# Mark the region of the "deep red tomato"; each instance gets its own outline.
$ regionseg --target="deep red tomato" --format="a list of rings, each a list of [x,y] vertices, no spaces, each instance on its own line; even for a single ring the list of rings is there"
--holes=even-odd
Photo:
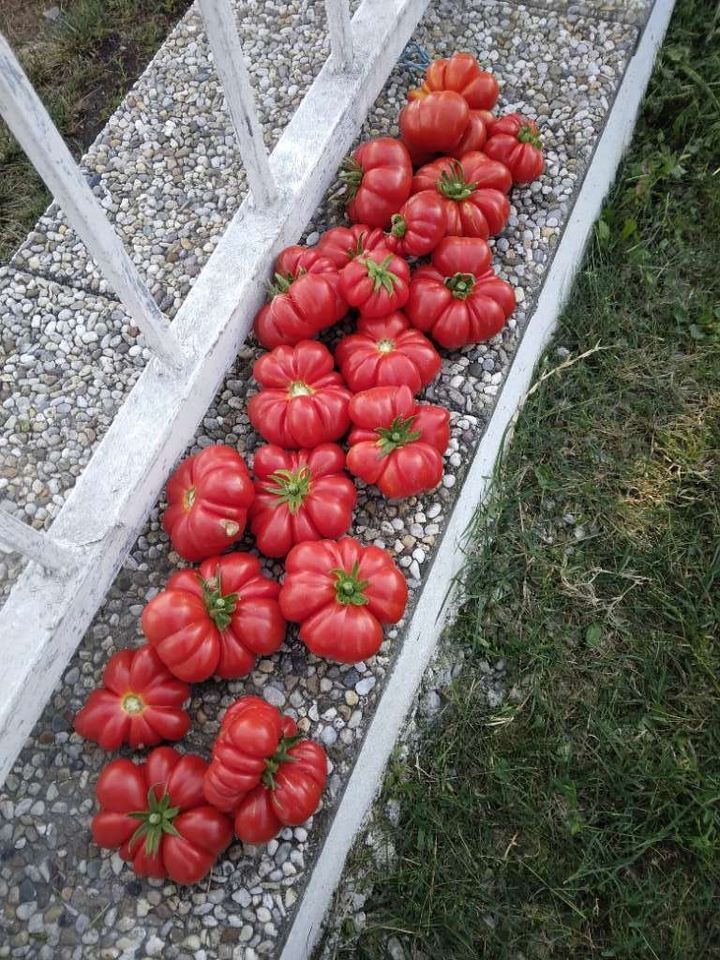
[[[413,195],[426,190],[435,190],[445,202],[447,235],[479,237],[485,239],[500,232],[506,224],[511,209],[506,194],[513,182],[510,173],[503,164],[489,160],[483,153],[476,151],[465,155],[461,160],[441,158],[420,168],[413,179]]]
[[[254,365],[253,375],[261,387],[261,391],[250,398],[247,405],[248,415],[253,426],[266,441],[286,449],[306,448],[311,449],[320,444],[336,440],[344,435],[349,425],[347,410],[350,395],[339,373],[335,371],[332,353],[323,345],[313,341],[301,341],[293,347],[280,346],[259,358]]]
[[[400,112],[399,121],[401,136],[415,162],[426,156],[441,153],[445,154],[453,150],[464,135],[468,125],[470,110],[464,98],[456,92],[448,91],[430,92],[410,101]]]
[[[392,253],[386,248],[379,247],[361,256],[351,260],[341,272],[341,288],[344,296],[349,304],[357,308],[363,317],[381,317],[402,308],[407,299],[410,273],[408,264],[404,259]]]
[[[416,402],[409,387],[377,387],[355,395],[350,405],[353,428],[349,436],[348,469],[366,483],[377,485],[387,498],[405,498],[433,489],[441,482],[443,474],[443,456],[449,444],[449,412],[445,408]]]
[[[118,849],[121,859],[131,862],[137,875],[171,879],[178,884],[195,884],[208,874],[219,854],[226,849],[232,838],[232,824],[229,817],[207,803],[203,790],[203,780],[208,764],[198,756],[191,754],[182,756],[170,747],[158,747],[149,754],[145,762],[136,764],[126,759],[114,759],[101,772],[96,788],[96,794],[100,809],[93,819],[91,827],[93,838],[101,847]]]
[[[259,697],[247,696],[235,702],[225,714],[219,734],[213,747],[212,759],[205,777],[205,794],[208,800],[222,810],[235,813],[235,833],[242,842],[255,844],[268,842],[285,826],[297,826],[305,822],[318,808],[327,777],[327,759],[322,747],[309,739],[301,739],[296,722]]]
[[[383,624],[394,624],[400,620],[405,610],[408,594],[405,579],[388,552],[375,546],[363,546],[353,538],[345,537],[336,542],[328,540],[298,544],[290,552],[286,560],[286,576],[281,589],[280,604],[287,619],[300,623],[299,637],[314,654],[344,663],[355,663],[376,654],[383,641]]]
[[[337,444],[325,443],[312,450],[289,452],[273,445],[262,446],[256,451],[254,464],[256,495],[250,517],[251,528],[260,551],[268,557],[283,557],[297,543],[308,540],[335,539],[347,531],[351,524],[357,497],[355,485],[345,472],[345,454]]]
[[[85,704],[75,717],[74,728],[81,736],[96,741],[104,750],[117,750],[124,742],[134,749],[155,745],[163,740],[180,740],[190,727],[190,718],[182,706],[191,694],[189,686],[172,675],[151,647],[144,645],[137,649],[123,649],[112,656],[104,670],[102,687],[92,691]]]
[[[226,445],[214,445],[182,461],[168,481],[166,492],[168,506],[162,518],[163,527],[169,536],[174,550],[187,561],[195,562],[221,552],[242,536],[245,529],[248,509],[254,496],[254,488],[244,461],[237,451]]]
[[[474,238],[447,237],[436,247],[431,265],[422,267],[412,276],[410,297],[406,310],[412,325],[429,334],[446,349],[456,349],[467,344],[488,339],[498,333],[514,309],[516,302],[512,287],[490,270],[491,254],[485,241]]]
[[[326,231],[320,238],[317,247],[322,256],[332,261],[339,270],[346,266],[349,261],[379,246],[386,246],[386,235],[382,229],[371,227],[367,224],[357,223],[349,227],[339,226]]]
[[[542,152],[542,145],[535,122],[515,113],[497,119],[493,124],[490,136],[483,149],[487,156],[506,165],[511,172],[514,182],[520,184],[528,183],[539,177],[544,171],[544,160]]]
[[[481,150],[485,144],[488,134],[488,129],[486,123],[487,111],[479,110],[470,110],[469,114],[468,123],[460,140],[453,149],[447,152],[447,155],[460,160],[466,153]]]
[[[226,679],[244,676],[253,668],[257,656],[266,656],[277,651],[284,640],[285,623],[278,604],[279,585],[262,573],[259,560],[250,554],[237,552],[203,561],[198,570],[184,569],[172,575],[163,591],[150,600],[143,610],[141,624],[146,637],[170,671],[176,676],[190,683],[203,681],[214,674]]]
[[[384,245],[391,251],[402,257],[419,257],[428,255],[446,233],[446,215],[444,202],[435,190],[427,190],[410,197],[397,213],[393,215],[390,230],[383,235]],[[373,236],[371,250],[378,242]]]
[[[398,311],[381,318],[360,320],[357,332],[342,339],[336,348],[335,356],[342,373],[351,390],[356,393],[378,386],[408,386],[414,395],[431,382],[440,370],[442,360],[430,341],[417,330],[409,329],[409,322],[402,312]]]
[[[320,330],[332,325],[348,311],[340,293],[338,268],[316,248],[310,248],[294,245],[281,252],[275,263],[273,280],[269,285],[270,300],[256,315],[254,328],[256,336],[262,345],[270,349],[281,344],[293,344],[313,336]]]
[[[341,180],[346,184],[347,214],[351,221],[382,228],[387,226],[393,213],[397,212],[410,194],[410,187],[412,180],[412,163],[405,145],[398,140],[386,136],[363,143],[344,162],[340,175]]]
[[[493,74],[483,70],[476,59],[470,53],[455,53],[449,58],[443,58],[436,60],[428,67],[422,87],[409,93],[409,99],[423,98],[433,91],[454,91],[462,95],[472,109],[489,110],[496,104],[499,94],[499,86]]]

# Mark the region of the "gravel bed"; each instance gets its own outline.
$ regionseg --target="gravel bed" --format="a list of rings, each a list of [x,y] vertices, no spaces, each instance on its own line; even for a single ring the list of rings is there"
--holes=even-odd
[[[534,6],[549,10],[564,11],[571,17],[586,17],[610,20],[615,19],[638,26],[642,26],[648,18],[655,0],[534,0],[530,6]]]
[[[402,638],[402,626],[390,632],[379,654],[369,662],[343,668],[311,657],[290,633],[280,654],[263,662],[243,681],[203,684],[192,701],[193,730],[182,747],[207,753],[224,706],[243,693],[258,692],[297,716],[301,727],[326,745],[332,765],[324,806],[309,825],[285,832],[264,849],[234,845],[204,886],[187,892],[170,883],[139,881],[117,857],[99,852],[90,840],[87,825],[94,806],[93,791],[97,774],[108,757],[70,732],[72,718],[114,650],[140,641],[139,614],[177,564],[158,523],[162,504],[157,505],[5,785],[0,801],[0,896],[5,902],[0,957],[137,958],[149,956],[248,960],[276,954],[343,788]],[[388,547],[408,575],[413,604],[484,426],[493,397],[507,370],[530,303],[535,295],[637,32],[622,23],[585,20],[486,0],[463,3],[434,2],[415,37],[436,55],[465,47],[495,66],[503,81],[503,106],[522,107],[547,120],[548,172],[538,188],[514,193],[514,219],[503,238],[502,273],[522,290],[520,310],[503,336],[488,344],[446,357],[442,377],[427,395],[452,407],[452,437],[443,484],[430,495],[392,505],[370,490],[361,490],[353,531],[361,539]],[[193,449],[225,441],[250,455],[258,442],[245,413],[250,366],[259,350],[246,345],[198,430]],[[393,132],[407,85],[407,72],[396,69],[371,113],[362,136]],[[325,203],[308,229],[309,243],[321,228],[339,221],[338,213]],[[183,288],[180,270],[161,281],[176,292]],[[196,223],[190,235],[203,237]]]

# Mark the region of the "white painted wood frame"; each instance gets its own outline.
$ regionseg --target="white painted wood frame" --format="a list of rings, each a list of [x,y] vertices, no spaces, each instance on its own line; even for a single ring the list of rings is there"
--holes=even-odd
[[[337,68],[341,70],[349,69],[352,64],[354,55],[352,40],[349,0],[325,0],[326,11],[330,37],[331,51]]]

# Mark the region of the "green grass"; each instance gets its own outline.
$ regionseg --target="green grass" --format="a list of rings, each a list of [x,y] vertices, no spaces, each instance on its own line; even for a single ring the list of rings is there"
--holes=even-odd
[[[365,929],[336,949],[339,957],[386,958],[388,935],[397,936],[408,957],[527,960],[551,958],[654,958],[666,960],[720,957],[720,426],[720,28],[712,5],[680,0],[648,94],[633,144],[597,228],[584,267],[540,373],[546,375],[523,409],[490,505],[478,518],[468,558],[466,600],[450,635],[467,652],[464,671],[449,691],[443,712],[410,760],[392,764],[384,795],[400,801],[400,821],[392,836],[398,860],[390,871],[363,864],[371,888]],[[480,660],[505,658],[509,699],[494,713],[486,706]],[[576,361],[561,368],[556,344],[569,350]]]
[[[53,6],[48,0],[3,0],[0,16],[0,29],[8,38],[40,96],[75,155],[79,156],[101,129],[128,89],[155,53],[170,29],[190,4],[190,0],[59,0],[63,15],[56,24],[49,24],[42,16],[42,10]],[[20,148],[0,120],[0,262],[9,258],[25,237],[49,201],[49,194]]]

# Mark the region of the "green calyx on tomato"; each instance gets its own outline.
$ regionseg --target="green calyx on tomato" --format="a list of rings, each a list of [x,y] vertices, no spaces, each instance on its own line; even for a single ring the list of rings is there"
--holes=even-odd
[[[454,201],[460,201],[468,199],[477,187],[476,183],[466,181],[464,172],[462,166],[459,161],[455,160],[442,173],[437,183],[437,189],[447,198]]]
[[[529,144],[540,150],[542,146],[542,142],[534,125],[526,124],[520,127],[517,135],[517,139],[520,143]]]
[[[419,439],[422,434],[418,431],[414,431],[412,427],[415,420],[415,415],[404,419],[398,416],[389,427],[377,428],[375,432],[379,438],[377,442],[382,457],[387,456],[397,449]]]
[[[130,850],[135,843],[143,839],[146,853],[151,857],[157,853],[163,834],[181,836],[173,824],[174,819],[180,811],[180,807],[170,807],[170,798],[168,793],[164,792],[160,798],[156,796],[154,787],[150,787],[148,794],[146,810],[131,812],[127,814],[132,818],[140,821],[140,825],[133,834],[129,842]]]
[[[265,769],[262,775],[262,782],[268,789],[275,789],[275,776],[282,764],[295,762],[295,758],[289,753],[290,748],[294,746],[300,739],[300,733],[293,736],[281,738],[276,751],[272,756],[266,759],[266,764]]]
[[[346,187],[345,193],[343,198],[345,202],[349,202],[354,198],[362,182],[364,172],[362,166],[352,156],[348,156],[344,160],[339,174],[339,178]]]
[[[290,399],[302,396],[311,396],[314,392],[312,388],[302,381],[293,381],[288,388],[288,396]]]
[[[399,282],[399,277],[387,268],[393,259],[392,255],[388,255],[379,263],[368,257],[364,262],[367,270],[368,276],[373,282],[373,292],[378,293],[382,288],[390,295],[394,293],[394,288]]]
[[[183,496],[183,506],[185,511],[189,512],[193,505],[195,500],[196,494],[196,487],[189,487],[184,491]]]
[[[368,600],[364,592],[368,585],[368,581],[359,579],[359,568],[356,562],[349,572],[339,568],[331,571],[336,579],[335,589],[337,602],[343,605],[363,606],[367,604]]]
[[[215,578],[204,580],[200,578],[204,602],[209,616],[215,623],[219,630],[223,631],[229,626],[238,601],[239,595],[235,593],[223,595],[222,590],[220,569],[218,567]]]
[[[393,214],[391,220],[391,228],[390,232],[393,237],[402,238],[406,235],[407,229],[407,221],[399,214]]]
[[[267,286],[269,296],[271,299],[276,296],[287,293],[295,279],[307,272],[301,267],[296,276],[292,274],[285,274],[275,273],[271,282]]]
[[[133,716],[138,715],[143,712],[145,708],[145,704],[141,696],[132,692],[128,692],[123,698],[121,702],[121,709],[129,715]]]
[[[451,277],[447,277],[444,281],[445,285],[456,299],[466,300],[471,294],[475,285],[475,277],[469,273],[456,273]]]
[[[286,469],[278,469],[270,476],[275,485],[270,491],[280,502],[285,504],[291,514],[297,513],[310,491],[312,478],[312,472],[306,465],[294,472]]]

